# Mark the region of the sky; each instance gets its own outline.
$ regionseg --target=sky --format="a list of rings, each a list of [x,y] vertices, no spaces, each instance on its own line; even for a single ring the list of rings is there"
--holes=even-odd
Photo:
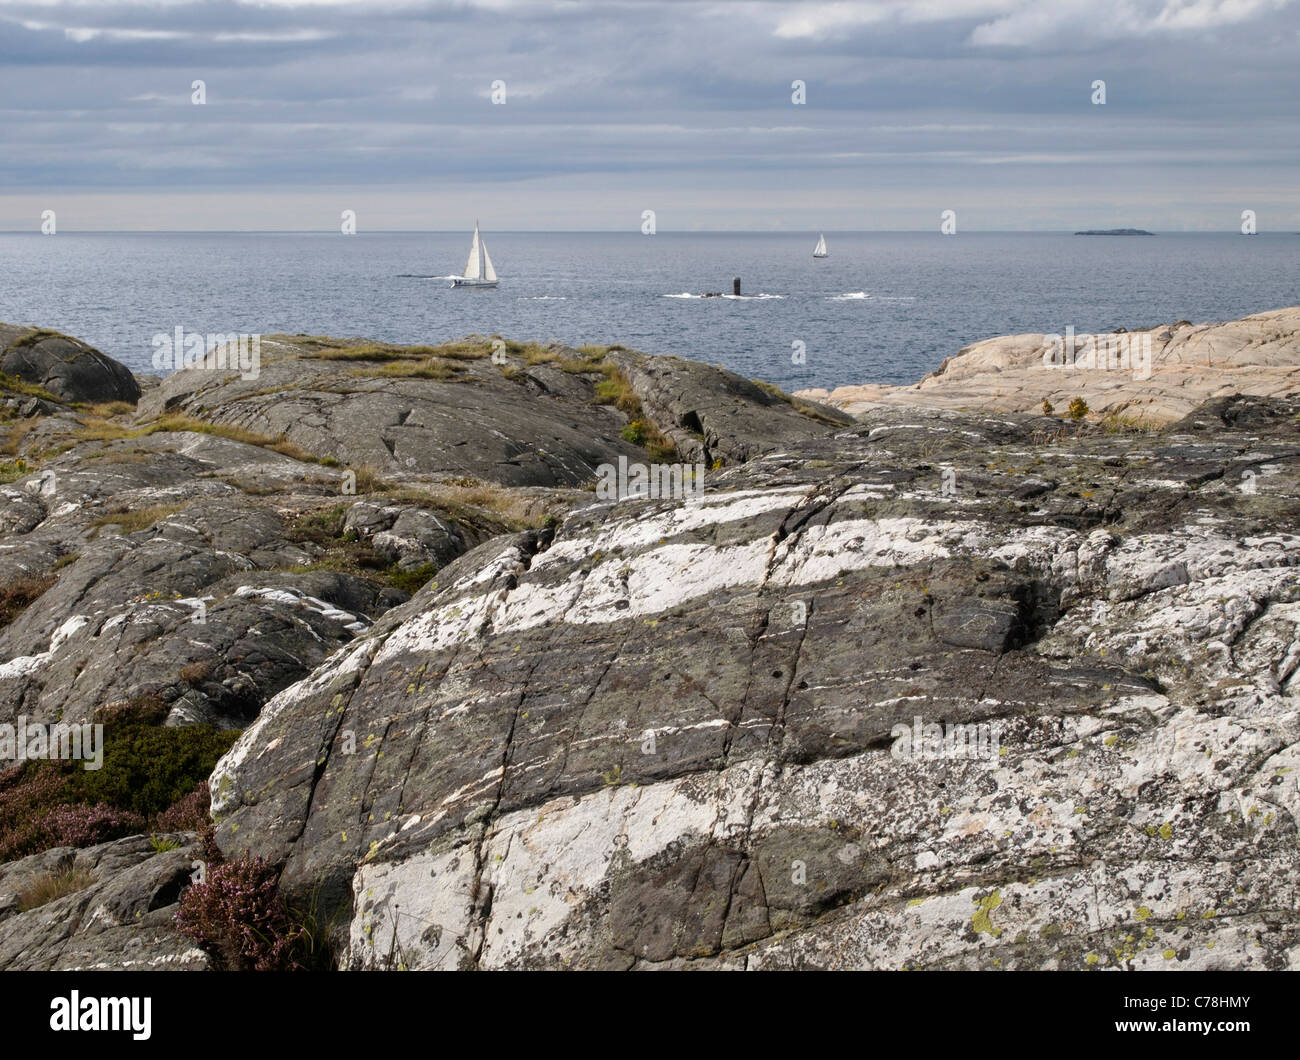
[[[1086,227],[1138,227],[1161,231],[1238,231],[1243,210],[1254,210],[1260,231],[1300,231],[1300,0],[946,0],[839,2],[676,0],[150,0],[0,0],[0,230],[39,230],[43,211],[54,210],[59,230],[330,230],[353,210],[358,230],[460,230],[482,218],[485,230],[640,230],[650,209],[658,231],[937,230],[944,210],[954,210],[958,230],[1070,230]]]

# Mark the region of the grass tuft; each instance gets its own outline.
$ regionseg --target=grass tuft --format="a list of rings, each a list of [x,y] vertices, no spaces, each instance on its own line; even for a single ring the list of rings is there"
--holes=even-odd
[[[66,866],[55,870],[41,873],[19,891],[18,900],[19,910],[25,912],[45,905],[56,900],[84,889],[95,882],[95,877],[89,869]]]

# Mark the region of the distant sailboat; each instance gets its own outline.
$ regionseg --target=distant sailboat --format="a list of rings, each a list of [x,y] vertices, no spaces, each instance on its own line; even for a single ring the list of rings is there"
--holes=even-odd
[[[820,235],[813,253],[813,258],[825,258],[829,256],[824,234]]]
[[[454,287],[496,287],[499,281],[487,251],[485,243],[481,239],[477,220],[476,222],[472,244],[465,271],[461,277],[453,277],[450,285]]]

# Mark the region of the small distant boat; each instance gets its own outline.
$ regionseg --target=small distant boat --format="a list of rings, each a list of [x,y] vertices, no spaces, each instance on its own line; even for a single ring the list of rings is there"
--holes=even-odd
[[[824,234],[820,235],[813,253],[813,258],[825,258],[829,256]]]
[[[485,245],[480,236],[478,221],[476,221],[472,244],[467,264],[463,276],[451,278],[451,287],[480,287],[493,288],[497,287],[498,279]]]

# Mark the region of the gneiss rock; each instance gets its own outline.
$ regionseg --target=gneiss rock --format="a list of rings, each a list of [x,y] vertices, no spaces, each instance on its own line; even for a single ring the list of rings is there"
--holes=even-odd
[[[851,424],[853,418],[837,410],[805,399],[792,399],[771,387],[766,388],[724,369],[676,357],[650,357],[630,351],[614,351],[606,356],[626,377],[648,415],[688,462],[733,464],[805,439],[822,436]]]
[[[431,584],[270,702],[212,775],[213,806],[226,852],[251,849],[285,865],[284,888],[336,903],[348,925],[348,964],[360,967],[1003,967],[1296,967],[1300,960],[1299,890],[1295,834],[1300,817],[1297,616],[1300,612],[1300,460],[1295,403],[1234,398],[1160,434],[1114,433],[1042,417],[883,409],[835,436],[806,439],[710,478],[705,496],[686,502],[623,502],[576,509],[558,528],[494,539],[452,562]],[[896,727],[997,725],[997,759],[895,757]]]
[[[120,401],[134,404],[141,395],[140,386],[125,366],[83,342],[52,331],[0,323],[0,371],[41,387],[62,400],[94,403]]]
[[[57,848],[0,866],[0,970],[202,970],[211,967],[207,955],[176,932],[173,921],[181,889],[190,882],[191,861],[199,855],[199,845],[191,832],[164,837],[175,843],[174,849],[158,852],[147,836],[131,837],[82,849]],[[43,877],[61,873],[74,874],[82,886],[70,893],[24,912],[19,896]]]
[[[1078,334],[1074,338],[1084,355],[1071,366],[1043,364],[1047,334],[1008,335],[971,343],[918,383],[910,386],[864,385],[802,391],[795,395],[822,401],[855,415],[877,407],[916,406],[957,409],[1038,412],[1046,399],[1062,415],[1075,397],[1083,398],[1092,414],[1154,424],[1175,422],[1208,399],[1231,394],[1283,397],[1300,397],[1300,306],[1251,315],[1238,321],[1193,325],[1185,320],[1162,326],[1094,336],[1099,347],[1108,343],[1150,359],[1145,368],[1119,367],[1096,367],[1122,358],[1087,358],[1084,347],[1093,336]],[[1060,321],[1054,332],[1062,338],[1072,321]]]

